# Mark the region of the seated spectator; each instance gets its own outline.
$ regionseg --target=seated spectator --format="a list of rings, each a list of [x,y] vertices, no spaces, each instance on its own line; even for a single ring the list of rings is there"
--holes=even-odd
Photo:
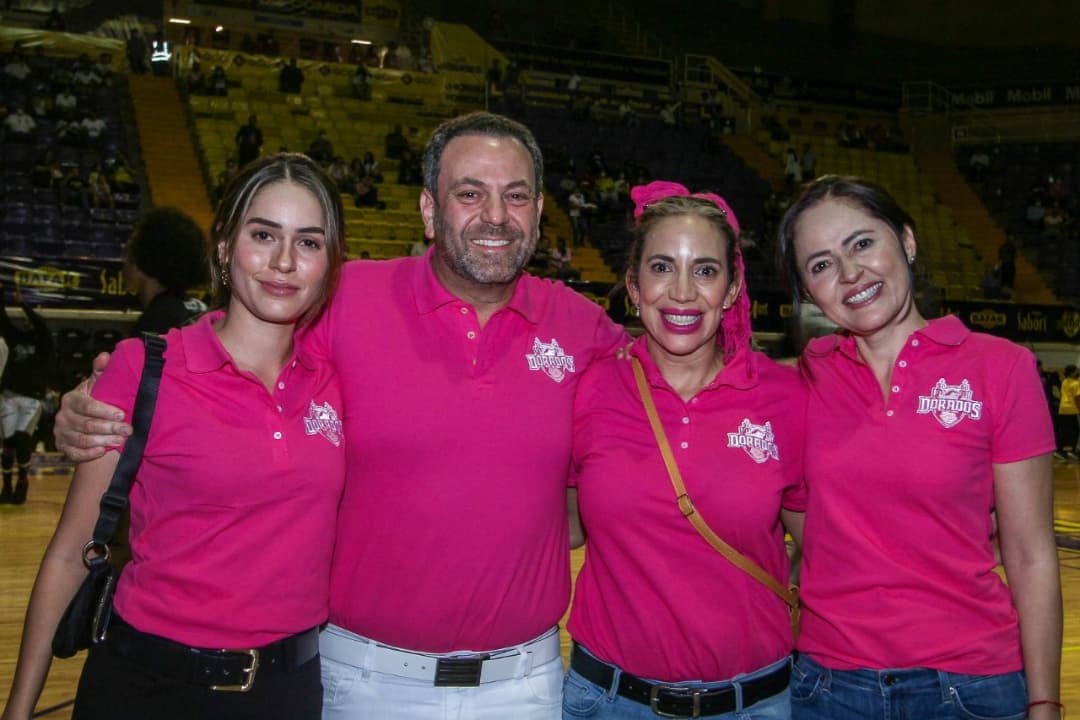
[[[1043,226],[1048,235],[1056,235],[1061,232],[1067,218],[1064,210],[1059,202],[1054,202],[1046,211],[1043,221]]]
[[[414,68],[413,56],[410,48],[404,43],[400,43],[396,49],[396,63],[399,70],[406,71],[412,71]]]
[[[77,205],[88,209],[87,185],[81,176],[78,165],[71,165],[66,168],[60,187],[60,202],[65,205]]]
[[[105,207],[111,209],[115,208],[115,204],[113,196],[113,190],[101,163],[98,163],[90,173],[87,180],[87,188],[91,203],[94,208],[98,208]]]
[[[224,168],[218,175],[211,193],[211,198],[216,209],[222,197],[225,188],[236,174],[238,169],[237,160],[231,157],[226,159],[226,163]]]
[[[228,79],[224,69],[220,64],[214,67],[209,80],[208,84],[211,94],[219,96],[227,96],[228,92]]]
[[[998,264],[996,268],[1000,278],[1002,290],[1006,291],[1006,295],[1010,294],[1015,285],[1016,271],[1016,255],[1017,249],[1013,242],[1007,240],[998,248]]]
[[[618,195],[615,188],[615,180],[609,176],[606,170],[602,170],[596,180],[595,186],[600,203],[606,211],[613,212],[618,208]]]
[[[112,66],[112,57],[110,53],[106,52],[100,53],[97,61],[93,66],[95,72],[100,77],[103,84],[111,86],[113,73]]]
[[[604,99],[591,99],[588,105],[587,114],[590,121],[596,124],[602,124],[606,122],[607,116],[607,110]]]
[[[194,61],[187,75],[186,80],[187,90],[189,94],[196,95],[202,95],[207,94],[207,88],[208,78],[202,70],[199,61]]]
[[[364,64],[358,64],[355,72],[351,79],[352,92],[355,98],[366,101],[371,99],[372,80],[370,73]]]
[[[353,191],[354,199],[354,205],[359,208],[366,207],[372,207],[380,210],[385,209],[386,203],[379,200],[377,186],[367,178],[358,178],[355,182]]]
[[[701,92],[699,103],[699,120],[702,126],[710,131],[716,128],[716,105],[715,100],[712,94],[708,89]]]
[[[590,153],[586,166],[587,173],[591,176],[597,176],[601,173],[607,170],[606,160],[600,147],[598,144],[594,144]]]
[[[28,114],[22,106],[16,106],[12,112],[4,119],[4,125],[6,132],[6,140],[21,143],[28,143],[34,141],[34,135],[37,125],[32,116]]]
[[[384,156],[389,159],[400,159],[405,149],[409,148],[409,142],[402,133],[402,126],[398,123],[389,134],[386,135],[385,140]]]
[[[1055,200],[1059,200],[1065,197],[1068,193],[1063,176],[1059,174],[1057,175],[1050,175],[1048,178],[1046,192],[1049,197]]]
[[[674,128],[678,125],[677,112],[682,103],[681,101],[664,105],[659,112],[659,118],[666,128]]]
[[[3,69],[5,80],[13,86],[17,87],[23,85],[27,79],[31,74],[31,68],[22,52],[17,50],[11,53],[6,62]]]
[[[511,59],[504,73],[503,80],[504,88],[508,90],[521,84],[520,78],[521,74],[521,69],[516,60]]]
[[[396,41],[390,41],[382,51],[382,67],[388,69],[399,69],[397,52],[398,44]]]
[[[417,70],[423,73],[434,73],[435,69],[433,61],[429,53],[426,49],[422,49],[416,64]]]
[[[398,183],[404,185],[422,185],[422,177],[421,158],[412,151],[411,148],[406,147],[401,157],[398,162]]]
[[[630,185],[625,171],[620,171],[615,179],[613,188],[615,192],[616,200],[616,209],[623,209],[630,200]]]
[[[499,59],[493,58],[485,76],[487,87],[487,92],[489,96],[497,95],[502,90],[503,73]]]
[[[369,68],[377,68],[381,67],[381,59],[378,50],[374,44],[372,44],[367,46],[367,51],[363,61],[363,64]]]
[[[311,142],[306,151],[306,154],[321,165],[328,165],[333,159],[335,154],[333,145],[328,136],[326,130],[319,130],[315,139]]]
[[[802,165],[796,151],[792,148],[788,148],[786,152],[784,174],[789,192],[794,190],[795,186],[802,182],[803,178],[802,171]]]
[[[37,120],[52,116],[54,113],[54,108],[52,99],[43,93],[36,93],[31,97],[30,106],[30,114]]]
[[[568,199],[569,209],[568,213],[572,225],[574,246],[583,246],[588,232],[588,220],[586,213],[590,210],[596,210],[597,206],[592,203],[588,202],[580,186],[574,188]]]
[[[76,61],[73,70],[73,80],[76,88],[83,88],[82,94],[87,94],[91,90],[102,85],[102,78],[98,76],[93,64],[87,54],[83,53]]]
[[[89,113],[85,113],[80,123],[85,133],[86,139],[92,143],[98,140],[107,127],[106,121],[102,117]]]
[[[304,73],[298,66],[298,61],[295,56],[290,59],[289,64],[281,68],[279,75],[279,90],[283,93],[289,93],[294,94],[301,93],[304,80]]]
[[[816,157],[809,143],[804,143],[802,155],[800,162],[801,164],[801,177],[808,181],[817,178],[816,169]]]
[[[1025,217],[1028,227],[1038,230],[1043,229],[1046,211],[1040,198],[1036,197],[1029,204],[1026,209]]]
[[[63,173],[54,153],[51,149],[45,149],[37,157],[31,171],[31,180],[33,187],[41,189],[51,189],[58,186],[63,177]]]
[[[576,280],[580,279],[581,272],[571,266],[572,260],[572,251],[567,245],[566,238],[559,236],[556,242],[556,248],[551,251],[549,257],[549,266],[556,278],[566,280]]]
[[[58,143],[64,145],[78,147],[85,145],[86,137],[86,133],[79,120],[67,120],[61,119],[56,122],[53,129],[53,133]]]
[[[353,180],[354,176],[349,167],[342,156],[335,156],[326,169],[326,174],[340,192],[346,193],[351,191],[354,185]]]
[[[58,91],[53,100],[53,104],[55,111],[57,117],[68,118],[74,117],[76,109],[78,104],[78,100],[69,87],[65,86]]]
[[[410,247],[409,256],[416,257],[424,256],[426,253],[431,241],[425,237],[417,237]]]
[[[110,178],[110,182],[117,193],[139,193],[139,186],[135,179],[134,171],[125,157],[119,154],[106,157],[104,164],[105,171]]]
[[[362,177],[366,177],[375,183],[383,183],[383,177],[379,163],[375,158],[373,152],[365,152],[361,166]]]
[[[636,127],[640,126],[640,118],[628,100],[623,100],[618,107],[618,117],[620,123],[628,127]]]

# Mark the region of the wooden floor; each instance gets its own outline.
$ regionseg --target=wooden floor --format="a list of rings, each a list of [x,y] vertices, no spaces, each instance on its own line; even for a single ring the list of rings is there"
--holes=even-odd
[[[0,708],[6,701],[17,654],[25,606],[41,555],[53,531],[70,478],[70,471],[55,459],[48,456],[35,460],[36,470],[27,504],[23,506],[0,505]],[[1080,465],[1059,465],[1055,471],[1055,527],[1058,532],[1062,579],[1065,601],[1065,636],[1062,661],[1063,673],[1062,701],[1071,709],[1080,709]],[[38,707],[38,714],[50,720],[67,720],[70,716],[70,703],[85,653],[75,658],[54,662],[48,682]],[[575,574],[582,560],[581,551],[574,553],[573,563]],[[564,654],[567,648],[567,636],[563,633]]]

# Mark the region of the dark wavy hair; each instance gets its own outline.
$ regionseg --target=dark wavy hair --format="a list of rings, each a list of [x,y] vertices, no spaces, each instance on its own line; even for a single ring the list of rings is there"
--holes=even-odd
[[[156,280],[169,292],[175,294],[184,294],[190,289],[206,282],[207,276],[205,234],[196,221],[180,209],[173,207],[157,207],[144,214],[135,226],[125,248],[125,259],[139,269],[143,274]]]

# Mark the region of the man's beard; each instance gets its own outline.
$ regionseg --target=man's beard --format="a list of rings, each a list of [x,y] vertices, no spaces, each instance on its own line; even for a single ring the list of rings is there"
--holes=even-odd
[[[483,224],[468,231],[468,237],[463,233],[454,234],[453,230],[444,221],[441,215],[437,213],[435,221],[435,247],[444,263],[462,278],[481,284],[504,284],[512,282],[524,268],[534,252],[537,239],[535,235],[529,236],[515,228]],[[470,239],[508,240],[512,244],[509,251],[498,253],[487,253],[470,244]]]

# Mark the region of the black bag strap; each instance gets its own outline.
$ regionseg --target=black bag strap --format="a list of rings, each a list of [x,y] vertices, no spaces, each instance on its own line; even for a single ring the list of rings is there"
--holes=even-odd
[[[107,546],[115,532],[120,514],[127,505],[129,493],[136,473],[141,463],[153,417],[162,371],[165,361],[163,354],[167,346],[165,338],[145,332],[142,336],[145,348],[145,361],[138,388],[132,415],[133,432],[126,442],[108,488],[100,501],[100,512],[91,543],[96,546]]]

